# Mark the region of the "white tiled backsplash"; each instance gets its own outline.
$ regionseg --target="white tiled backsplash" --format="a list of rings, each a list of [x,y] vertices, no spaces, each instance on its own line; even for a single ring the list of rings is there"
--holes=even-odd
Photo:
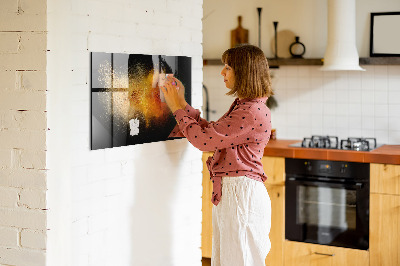
[[[278,69],[270,69],[273,77],[273,87],[278,104],[278,108],[272,110],[272,127],[277,129],[277,137],[281,139],[300,139],[314,135],[335,135],[340,139],[350,137],[376,137],[379,144],[400,144],[400,66],[376,65],[364,65],[365,71],[342,71],[324,72],[319,70],[320,66],[282,66]],[[210,120],[216,120],[226,112],[234,98],[223,95],[227,91],[219,74],[222,66],[205,66],[204,71],[204,83],[208,88],[210,96],[210,109],[218,111],[214,114],[210,114]]]

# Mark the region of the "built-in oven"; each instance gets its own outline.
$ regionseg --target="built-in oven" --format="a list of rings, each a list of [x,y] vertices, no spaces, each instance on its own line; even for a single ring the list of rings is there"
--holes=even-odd
[[[369,246],[369,163],[297,159],[287,158],[285,162],[286,176],[285,211],[285,236],[288,240],[312,243],[367,250]]]

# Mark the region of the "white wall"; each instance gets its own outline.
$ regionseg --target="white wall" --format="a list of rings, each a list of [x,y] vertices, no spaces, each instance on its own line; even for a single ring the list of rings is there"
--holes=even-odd
[[[287,32],[278,41],[290,44],[285,49],[289,49],[289,46],[292,41],[286,39],[286,36],[298,35],[306,47],[306,52],[304,56],[307,58],[320,58],[324,56],[327,39],[327,0],[283,0],[279,1],[269,0],[255,0],[251,1],[231,0],[204,0],[204,16],[203,20],[204,50],[204,58],[220,58],[222,53],[230,46],[230,31],[236,28],[238,24],[237,17],[242,15],[242,26],[249,30],[249,44],[258,45],[258,7],[262,7],[261,20],[261,47],[268,58],[274,56],[273,50],[274,40],[274,30],[273,21],[279,21],[277,31]],[[397,0],[384,0],[380,1],[372,0],[356,0],[356,39],[357,47],[360,57],[369,57],[370,12],[377,12],[400,11],[400,2]],[[278,53],[283,49],[278,45]],[[285,52],[289,57],[291,55]]]
[[[47,218],[46,203],[46,129],[46,1],[35,1],[35,6],[27,1],[0,1],[0,8],[0,265],[44,265],[46,258],[46,223]]]
[[[277,137],[283,139],[300,139],[314,135],[336,135],[340,138],[355,137],[376,137],[378,142],[384,144],[400,144],[400,138],[400,66],[376,65],[367,65],[364,72],[341,71],[337,72],[321,72],[318,66],[282,66],[278,69],[272,69],[274,91],[279,107],[272,111],[272,124],[277,130]],[[323,57],[326,45],[326,16],[321,15],[327,12],[326,1],[291,1],[287,0],[278,2],[267,1],[247,3],[238,1],[230,2],[233,7],[232,11],[228,10],[226,1],[213,1],[205,0],[204,7],[203,30],[204,34],[204,58],[220,58],[223,51],[230,47],[229,31],[236,27],[236,16],[243,15],[243,27],[250,29],[250,43],[257,45],[258,17],[256,7],[261,6],[265,12],[262,20],[264,29],[271,27],[263,32],[262,48],[267,56],[273,55],[267,41],[273,37],[272,21],[278,20],[283,29],[290,29],[300,36],[307,48],[306,57]],[[400,1],[387,0],[378,2],[357,0],[357,47],[361,57],[369,57],[369,12],[400,11]],[[204,66],[204,83],[208,88],[210,96],[210,109],[217,112],[210,115],[210,120],[216,120],[227,111],[234,98],[223,95],[227,92],[220,74],[222,66]],[[217,39],[218,34],[223,37]]]
[[[203,29],[204,39],[204,58],[220,58],[222,53],[230,47],[230,31],[236,28],[238,24],[237,17],[242,15],[242,26],[249,31],[249,43],[258,46],[258,7],[262,7],[261,18],[261,48],[268,58],[273,55],[272,51],[274,35],[274,30],[273,21],[279,21],[277,31],[291,31],[300,37],[300,40],[306,45],[308,57],[316,57],[322,50],[327,37],[324,31],[327,25],[326,18],[327,14],[326,1],[316,0],[304,0],[300,1],[292,0],[283,0],[279,1],[267,0],[244,1],[236,0],[222,0],[218,1],[208,0],[204,0],[204,7]]]
[[[114,1],[69,0],[48,1],[48,80],[48,145],[48,194],[49,224],[47,265],[201,265],[201,191],[202,171],[201,152],[189,145],[186,139],[91,151],[89,146],[90,134],[90,123],[89,52],[100,52],[159,54],[192,56],[192,105],[198,109],[202,103],[201,87],[202,81],[202,0],[158,0],[144,1],[122,0]]]
[[[341,71],[337,72],[322,72],[316,67],[282,67],[278,70],[274,70],[276,95],[279,107],[271,112],[273,127],[277,129],[278,138],[300,139],[307,136],[316,135],[336,135],[341,139],[349,137],[376,137],[378,142],[382,144],[400,144],[400,66],[375,66],[365,65],[366,72]]]

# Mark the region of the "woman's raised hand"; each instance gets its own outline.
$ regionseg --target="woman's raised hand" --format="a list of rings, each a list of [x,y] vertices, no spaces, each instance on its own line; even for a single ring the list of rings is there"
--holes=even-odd
[[[182,84],[178,79],[174,78],[175,77],[168,76],[165,83],[164,84],[161,88],[163,92],[166,102],[172,113],[176,111],[177,109],[181,109],[185,108],[186,104],[186,102],[184,98],[184,88]]]
[[[176,78],[172,76],[173,77],[168,76],[169,79],[170,77],[172,81],[177,85],[179,89],[178,91],[179,101],[181,105],[183,108],[185,107],[187,103],[185,99],[185,88],[181,81]]]

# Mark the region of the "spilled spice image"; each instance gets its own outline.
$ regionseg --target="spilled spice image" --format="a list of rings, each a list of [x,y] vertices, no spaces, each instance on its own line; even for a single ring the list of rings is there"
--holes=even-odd
[[[191,84],[191,58],[159,55],[124,54],[92,53],[92,76],[91,80],[92,94],[92,120],[91,131],[92,149],[106,148],[167,140],[175,127],[176,122],[164,100],[161,89],[166,74],[172,74],[185,84],[185,97],[188,103],[190,102]]]

